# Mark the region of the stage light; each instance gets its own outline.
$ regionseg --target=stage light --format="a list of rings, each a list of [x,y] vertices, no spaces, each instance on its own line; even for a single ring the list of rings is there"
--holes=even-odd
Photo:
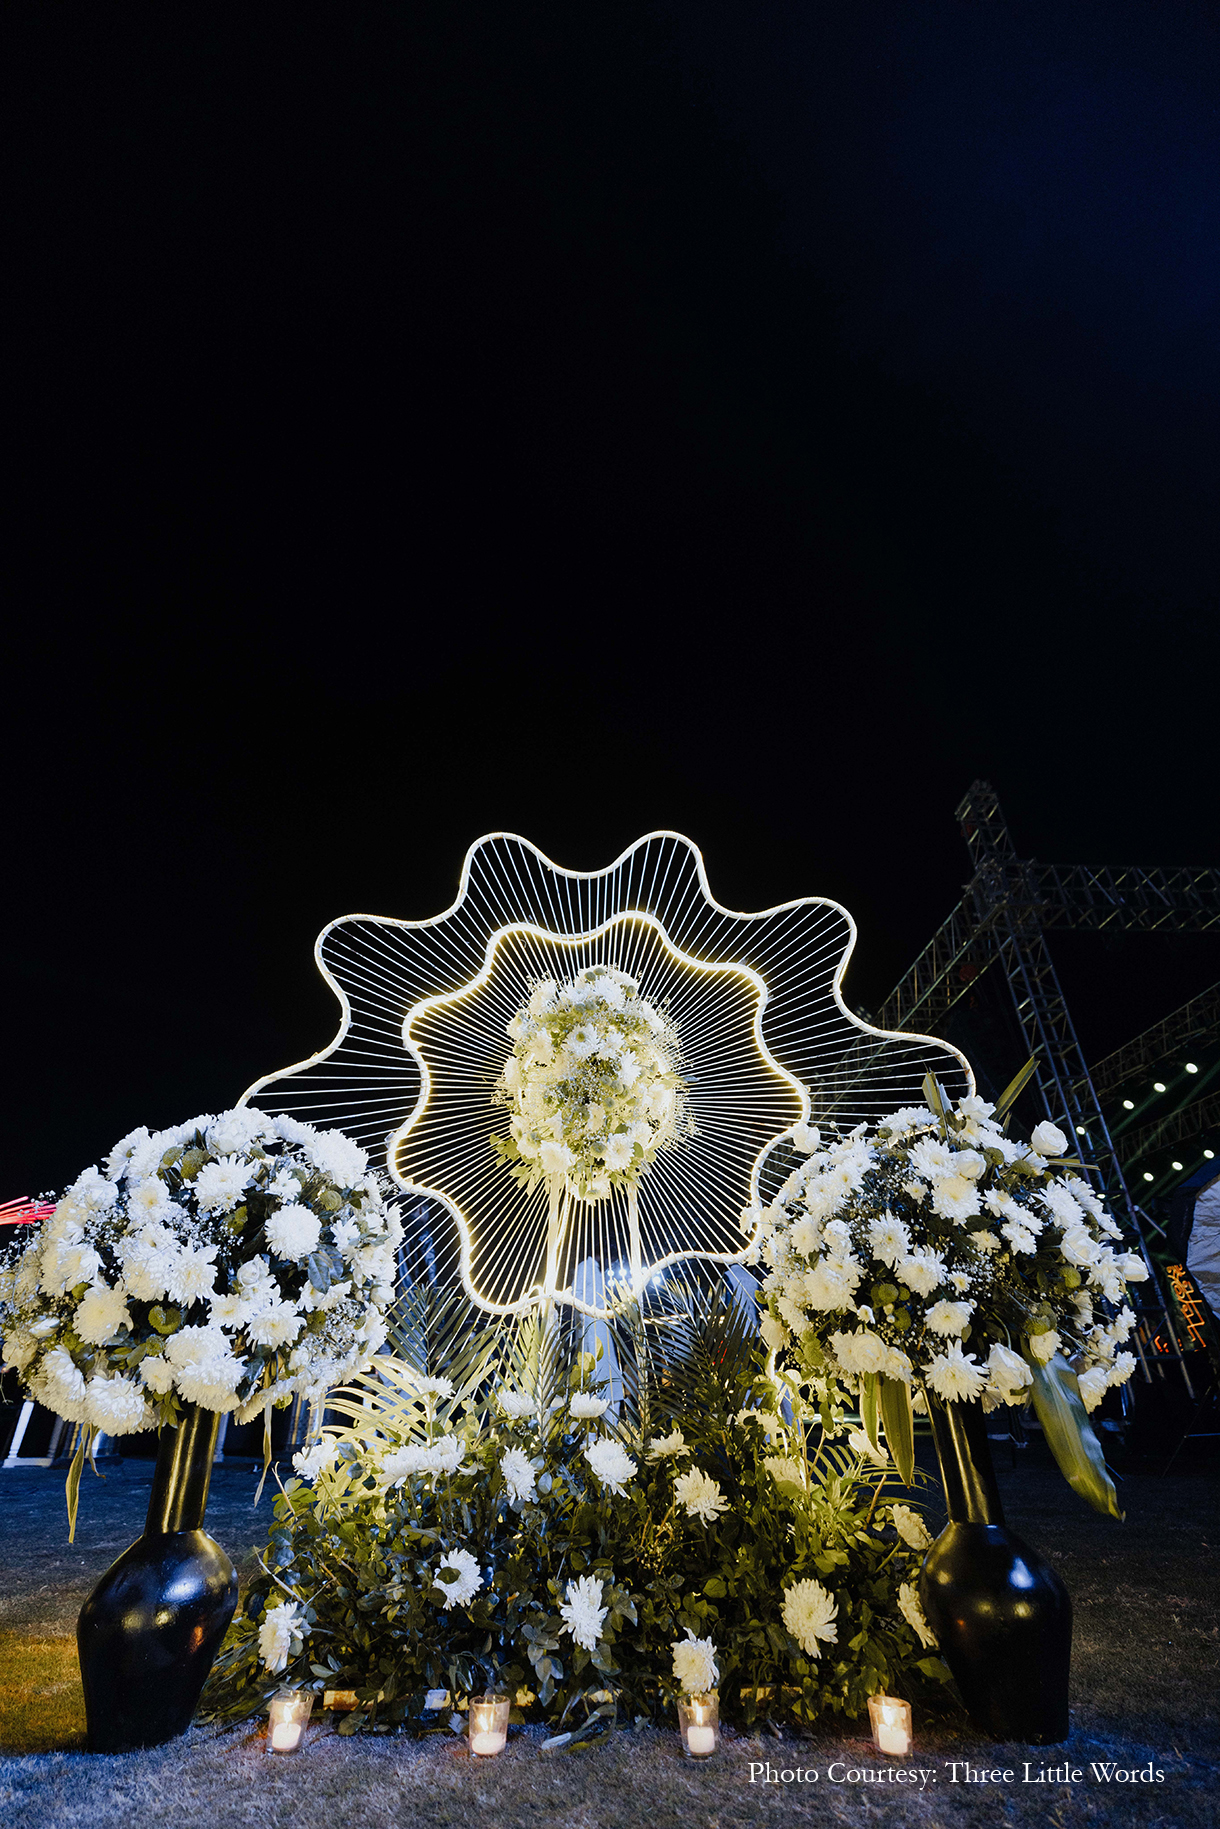
[[[1182,1163],[1176,1160],[1171,1163],[1172,1170],[1181,1171],[1183,1167]]]
[[[1210,1149],[1205,1149],[1203,1152],[1204,1157],[1209,1160],[1214,1159],[1214,1152]]]
[[[1087,1136],[1086,1128],[1081,1125],[1076,1125],[1076,1133],[1080,1136]]]
[[[1153,1089],[1158,1093],[1163,1093],[1167,1090],[1165,1083],[1159,1081],[1154,1083]]]
[[[1196,1074],[1199,1070],[1196,1064],[1192,1062],[1185,1062],[1185,1071],[1190,1074]]]
[[[1153,1174],[1146,1170],[1143,1175],[1143,1179],[1148,1182],[1152,1182],[1154,1178]]]
[[[1134,1102],[1129,1099],[1124,1099],[1122,1102],[1123,1110],[1134,1110]]]

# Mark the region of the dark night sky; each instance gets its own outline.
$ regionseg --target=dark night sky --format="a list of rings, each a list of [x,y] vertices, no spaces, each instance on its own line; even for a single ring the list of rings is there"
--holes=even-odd
[[[324,1043],[334,1020],[310,954],[322,922],[351,909],[425,917],[451,902],[463,851],[484,830],[519,830],[569,867],[596,868],[648,828],[676,826],[703,846],[714,893],[737,908],[822,892],[848,904],[862,928],[848,995],[879,1001],[956,899],[968,865],[952,811],[974,776],[995,782],[1022,852],[1046,858],[1187,863],[1215,858],[1216,541],[1220,446],[1220,26],[1205,4],[736,4],[723,0],[453,6],[192,8],[13,5],[4,15],[5,414],[12,457],[6,554],[6,955],[11,993],[1,1198],[61,1183],[127,1129],[229,1104],[253,1078]],[[1062,945],[1085,1041],[1102,1052],[1220,973],[1215,943]]]

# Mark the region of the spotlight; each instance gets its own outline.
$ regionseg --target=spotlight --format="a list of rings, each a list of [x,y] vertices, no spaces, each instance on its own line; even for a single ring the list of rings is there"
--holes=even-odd
[[[1152,1182],[1154,1178],[1153,1174],[1146,1170],[1143,1175],[1143,1179],[1148,1182]]]
[[[1185,1071],[1190,1074],[1196,1074],[1199,1070],[1196,1064],[1192,1062],[1185,1062]]]
[[[1214,1159],[1214,1152],[1210,1149],[1205,1149],[1203,1152],[1204,1157],[1209,1160]]]
[[[1154,1090],[1158,1093],[1162,1093],[1166,1091],[1166,1087],[1165,1083],[1157,1081],[1159,1082],[1154,1082]]]
[[[1176,1160],[1171,1163],[1172,1170],[1181,1171],[1183,1167],[1182,1163]]]
[[[1076,1133],[1080,1136],[1087,1136],[1086,1128],[1081,1125],[1076,1125]]]
[[[1122,1102],[1122,1106],[1124,1110],[1134,1110],[1134,1102],[1129,1099],[1124,1099]]]

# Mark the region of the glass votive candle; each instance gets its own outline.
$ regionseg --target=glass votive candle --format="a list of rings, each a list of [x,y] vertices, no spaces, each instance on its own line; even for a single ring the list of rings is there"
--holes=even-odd
[[[871,1728],[874,1744],[879,1752],[898,1757],[905,1757],[910,1753],[912,1745],[912,1713],[910,1704],[901,1699],[883,1695],[873,1695],[868,1702]]]
[[[488,1694],[481,1697],[472,1697],[469,1706],[469,1750],[472,1755],[489,1756],[497,1754],[503,1750],[506,1744],[511,1698]]]
[[[284,1690],[273,1697],[269,1705],[268,1751],[279,1753],[291,1753],[299,1751],[312,1710],[314,1699],[313,1692],[298,1690]]]
[[[678,1714],[683,1750],[686,1756],[697,1758],[707,1758],[717,1751],[719,1738],[718,1695],[715,1691],[689,1695],[678,1701]]]

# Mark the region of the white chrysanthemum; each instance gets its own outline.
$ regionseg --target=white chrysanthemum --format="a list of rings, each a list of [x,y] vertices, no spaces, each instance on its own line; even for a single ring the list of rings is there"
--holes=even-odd
[[[608,1400],[585,1392],[577,1392],[573,1397],[570,1404],[570,1415],[577,1420],[595,1419],[603,1415],[609,1406]]]
[[[1080,1373],[1078,1379],[1080,1395],[1086,1410],[1092,1412],[1100,1402],[1110,1384],[1110,1368],[1106,1366],[1093,1366]]]
[[[921,1514],[900,1503],[895,1503],[890,1507],[894,1525],[900,1537],[910,1548],[921,1551],[930,1547],[932,1539]]]
[[[525,1393],[504,1388],[496,1393],[496,1401],[503,1414],[516,1420],[535,1414],[537,1407],[535,1400]]]
[[[887,1210],[879,1219],[872,1222],[869,1227],[869,1240],[874,1256],[881,1262],[893,1267],[910,1254],[910,1237],[906,1225]]]
[[[930,1181],[957,1173],[956,1152],[938,1138],[926,1137],[919,1140],[910,1147],[910,1162],[916,1173]]]
[[[686,1638],[672,1643],[674,1680],[686,1695],[704,1694],[715,1689],[719,1679],[715,1647],[711,1638],[698,1639],[688,1626]]]
[[[926,1619],[915,1587],[909,1583],[902,1583],[899,1589],[898,1601],[900,1610],[907,1622],[915,1631],[924,1649],[936,1648],[937,1641]]]
[[[414,1378],[414,1386],[416,1394],[424,1398],[431,1397],[446,1400],[453,1396],[455,1388],[451,1380],[443,1376],[426,1376]]]
[[[193,1188],[197,1205],[203,1211],[224,1210],[237,1206],[254,1173],[249,1164],[233,1154],[213,1162],[206,1162],[195,1177]]]
[[[293,1344],[300,1334],[303,1324],[303,1316],[289,1303],[280,1301],[270,1304],[247,1321],[246,1330],[251,1342],[262,1347],[277,1348]]]
[[[121,1284],[112,1289],[99,1284],[87,1291],[76,1310],[73,1325],[80,1339],[88,1344],[101,1345],[113,1339],[123,1327],[132,1328],[132,1318],[126,1304],[125,1290]]]
[[[879,1128],[886,1128],[894,1139],[903,1136],[912,1130],[931,1127],[939,1122],[933,1114],[926,1106],[917,1106],[898,1110],[882,1120]]]
[[[483,1577],[476,1557],[466,1550],[456,1549],[440,1559],[438,1566],[438,1578],[434,1585],[444,1594],[443,1607],[446,1612],[456,1605],[465,1605],[483,1585]],[[457,1579],[450,1583],[440,1579],[441,1571],[455,1571]]]
[[[321,1233],[321,1220],[309,1209],[295,1201],[281,1207],[269,1216],[265,1225],[265,1234],[270,1247],[278,1257],[291,1261],[299,1261],[317,1249]]]
[[[608,1138],[602,1148],[601,1154],[607,1169],[612,1172],[621,1172],[630,1166],[634,1156],[634,1145],[628,1135],[616,1134]]]
[[[141,1126],[127,1134],[114,1148],[106,1159],[105,1172],[110,1181],[116,1181],[122,1177],[127,1170],[133,1151],[138,1147],[148,1142],[150,1134],[147,1127]]]
[[[64,1347],[54,1347],[46,1354],[29,1384],[31,1395],[53,1413],[70,1422],[87,1422],[88,1416],[84,1377]]]
[[[870,1373],[884,1370],[889,1349],[881,1337],[863,1328],[853,1332],[837,1332],[830,1336],[829,1344],[840,1364],[847,1371],[857,1373]]]
[[[539,1161],[544,1174],[550,1177],[563,1176],[572,1165],[574,1159],[571,1151],[566,1145],[549,1138],[541,1144],[539,1152]]]
[[[142,1431],[150,1423],[150,1413],[143,1387],[132,1378],[117,1375],[92,1377],[87,1382],[85,1395],[89,1420],[98,1430],[114,1436]]]
[[[128,1189],[127,1198],[130,1223],[135,1224],[143,1221],[161,1218],[166,1208],[172,1204],[166,1184],[157,1176],[151,1176]]]
[[[535,1497],[535,1471],[525,1453],[519,1448],[508,1448],[501,1457],[500,1467],[510,1498],[515,1501],[523,1501]]]
[[[985,1381],[984,1374],[973,1355],[964,1354],[960,1341],[954,1341],[945,1352],[932,1359],[924,1368],[924,1377],[933,1390],[945,1401],[969,1401],[981,1395]]]
[[[851,1300],[863,1274],[861,1268],[853,1258],[827,1258],[820,1260],[804,1279],[804,1297],[810,1307],[823,1312],[833,1312],[845,1306]]]
[[[568,1583],[565,1603],[561,1604],[559,1611],[566,1628],[578,1645],[590,1652],[595,1651],[601,1635],[603,1624],[609,1609],[601,1604],[604,1582],[591,1574]]]
[[[646,1459],[654,1461],[671,1456],[686,1457],[693,1451],[686,1443],[683,1433],[680,1428],[675,1428],[669,1436],[651,1438],[647,1450]]]
[[[698,1468],[692,1468],[674,1478],[674,1499],[683,1509],[688,1517],[697,1517],[705,1524],[713,1523],[722,1512],[728,1509],[729,1502],[723,1495],[718,1482]]]
[[[803,1491],[805,1484],[803,1465],[792,1457],[779,1455],[764,1456],[763,1465],[769,1475],[781,1486],[786,1485]]]
[[[619,1442],[607,1437],[588,1443],[583,1455],[599,1481],[615,1494],[622,1494],[627,1480],[635,1476],[638,1470],[637,1465],[627,1454]]]
[[[342,1189],[353,1189],[365,1175],[368,1169],[368,1153],[339,1129],[331,1129],[317,1133],[304,1144],[306,1154],[317,1168],[327,1175]]]
[[[998,1341],[992,1345],[987,1362],[988,1377],[992,1391],[1004,1401],[1009,1401],[1019,1393],[1024,1393],[1031,1382],[1032,1372],[1023,1357]]]
[[[209,1297],[214,1293],[217,1275],[216,1260],[218,1246],[195,1247],[187,1245],[169,1256],[165,1268],[166,1291],[174,1301],[184,1306]]]
[[[788,1330],[777,1317],[768,1313],[763,1315],[760,1321],[760,1333],[764,1343],[769,1351],[777,1351],[785,1346],[789,1338]]]
[[[853,1451],[862,1458],[870,1460],[879,1466],[887,1468],[891,1465],[889,1454],[882,1449],[875,1447],[863,1430],[851,1430],[848,1436],[848,1442]]]
[[[960,1173],[938,1177],[932,1184],[932,1201],[933,1211],[942,1217],[961,1222],[980,1213],[981,1205],[977,1187],[973,1179]]]
[[[792,1133],[793,1147],[799,1152],[810,1155],[819,1150],[821,1141],[820,1132],[817,1127],[801,1122],[794,1126]]]
[[[969,1322],[975,1305],[969,1301],[950,1301],[941,1299],[927,1309],[925,1316],[926,1325],[932,1332],[945,1336],[959,1335]]]
[[[821,1643],[837,1643],[837,1604],[828,1590],[817,1579],[803,1579],[785,1591],[782,1609],[784,1625],[808,1657],[820,1657]]]
[[[903,1283],[907,1285],[917,1294],[924,1297],[932,1294],[945,1278],[946,1272],[944,1261],[937,1253],[927,1251],[915,1253],[901,1261],[896,1270]]]
[[[1128,1351],[1117,1354],[1110,1370],[1109,1383],[1113,1388],[1126,1382],[1134,1372],[1136,1362],[1134,1354]]]
[[[332,1438],[322,1437],[312,1444],[294,1454],[292,1463],[297,1475],[313,1484],[324,1471],[329,1471],[335,1462],[337,1454],[337,1444]]]
[[[295,1603],[283,1601],[265,1611],[259,1627],[258,1638],[260,1658],[271,1674],[277,1674],[287,1667],[293,1638],[301,1639],[308,1634],[304,1609]]]
[[[453,1475],[469,1471],[469,1464],[464,1461],[465,1445],[460,1438],[450,1432],[437,1438],[429,1446],[430,1465],[435,1471],[448,1475]]]
[[[155,1394],[164,1395],[174,1387],[175,1369],[171,1362],[161,1354],[147,1356],[141,1361],[138,1369],[145,1386]]]
[[[1056,1330],[1051,1329],[1045,1332],[1029,1335],[1029,1348],[1034,1358],[1046,1365],[1060,1349],[1060,1336]]]
[[[428,1444],[410,1443],[388,1452],[382,1456],[379,1467],[380,1475],[387,1485],[401,1485],[406,1478],[431,1469],[430,1450]]]
[[[247,1154],[253,1145],[274,1134],[270,1119],[263,1113],[251,1107],[238,1107],[218,1115],[207,1125],[205,1135],[207,1147],[218,1156],[241,1155]]]

